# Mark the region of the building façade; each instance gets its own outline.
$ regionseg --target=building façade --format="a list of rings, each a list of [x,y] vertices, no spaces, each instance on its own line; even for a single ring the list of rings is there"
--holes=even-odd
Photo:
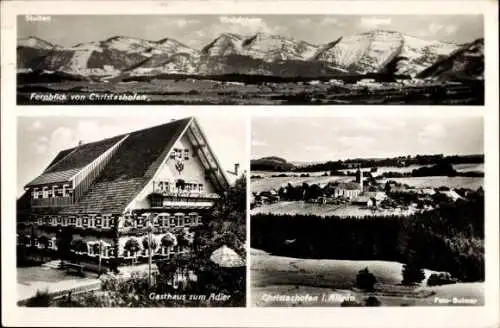
[[[94,142],[61,151],[39,176],[25,186],[25,193],[17,200],[17,237],[18,259],[20,250],[40,250],[58,259],[62,253],[77,255],[93,263],[98,259],[104,263],[130,264],[147,258],[151,248],[154,257],[168,258],[174,254],[191,251],[193,237],[193,229],[200,224],[230,185],[228,177],[220,165],[196,119],[188,118],[169,122],[165,124]],[[153,238],[147,238],[149,231]]]

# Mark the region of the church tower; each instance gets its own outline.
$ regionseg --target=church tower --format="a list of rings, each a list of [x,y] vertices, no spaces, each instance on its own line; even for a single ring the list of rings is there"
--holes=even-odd
[[[363,191],[364,186],[363,185],[363,172],[360,167],[357,171],[356,174],[356,181],[359,185],[360,186],[360,190]]]

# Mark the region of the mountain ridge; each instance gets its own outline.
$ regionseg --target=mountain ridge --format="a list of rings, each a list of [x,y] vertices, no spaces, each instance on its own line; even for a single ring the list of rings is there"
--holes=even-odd
[[[440,62],[445,62],[447,57],[453,55],[465,46],[446,42],[422,40],[396,31],[374,30],[347,36],[343,36],[328,43],[317,45],[301,40],[275,34],[259,33],[249,36],[245,36],[232,33],[222,33],[216,38],[198,50],[188,46],[172,38],[164,38],[154,41],[124,36],[114,36],[104,40],[81,43],[65,48],[33,36],[19,39],[17,49],[18,69],[29,70],[61,71],[69,74],[92,75],[107,77],[116,77],[124,74],[134,76],[164,74],[191,74],[195,75],[232,74],[252,74],[286,76],[301,76],[305,74],[310,76],[331,75],[343,72],[362,74],[380,72],[390,72],[418,77],[423,76],[436,77],[436,74],[421,74],[426,70]],[[475,44],[476,40],[466,45]]]

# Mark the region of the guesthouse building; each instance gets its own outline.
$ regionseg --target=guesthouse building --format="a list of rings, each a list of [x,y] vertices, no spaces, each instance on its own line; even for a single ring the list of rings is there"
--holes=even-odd
[[[229,179],[212,150],[205,134],[195,118],[186,118],[90,143],[80,144],[72,148],[60,151],[41,173],[25,185],[25,192],[17,203],[17,247],[47,249],[58,255],[61,247],[68,248],[70,252],[99,260],[117,259],[116,263],[130,263],[149,256],[150,249],[154,256],[169,257],[177,253],[190,251],[193,240],[193,229],[201,224],[206,216],[230,185]],[[152,239],[147,238],[151,232]]]

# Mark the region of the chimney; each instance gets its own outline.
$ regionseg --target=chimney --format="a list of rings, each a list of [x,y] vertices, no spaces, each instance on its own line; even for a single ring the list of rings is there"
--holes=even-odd
[[[78,142],[78,146],[79,148],[82,144],[83,146],[83,141],[81,140],[79,140]]]
[[[227,172],[233,175],[238,176],[239,172],[239,168],[240,164],[239,163],[235,163],[234,166],[234,171],[227,170]]]

